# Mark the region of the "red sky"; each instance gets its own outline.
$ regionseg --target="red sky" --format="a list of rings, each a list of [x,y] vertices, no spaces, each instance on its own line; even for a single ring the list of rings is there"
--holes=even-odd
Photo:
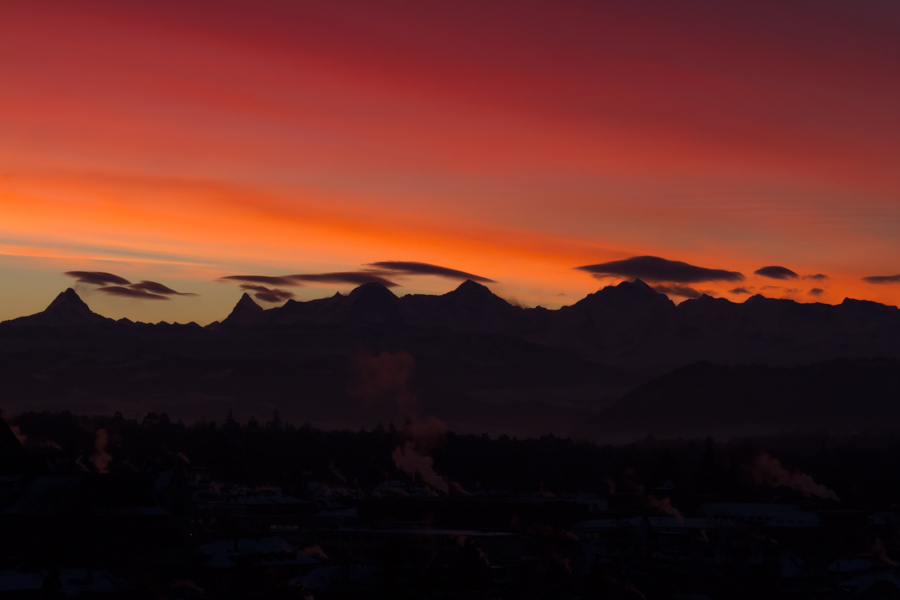
[[[275,275],[357,270],[367,263],[390,260],[427,262],[489,277],[496,293],[524,304],[556,306],[574,301],[603,284],[575,267],[646,254],[745,274],[741,286],[770,296],[837,303],[847,296],[900,304],[900,284],[869,285],[862,276],[900,275],[900,5],[895,2],[496,2],[412,3],[333,2],[34,2],[0,5],[0,320],[38,311],[73,281],[62,271],[103,270],[134,280],[150,279],[200,296],[161,302],[126,300],[82,289],[91,307],[107,316],[204,323],[224,316],[242,292],[233,284],[213,283],[220,275]],[[830,276],[826,281],[765,279],[752,272],[770,264]],[[448,291],[459,282],[431,277],[407,277],[395,293]],[[353,286],[316,285],[293,289],[300,299],[327,295]],[[692,286],[742,302],[732,283],[712,281]]]

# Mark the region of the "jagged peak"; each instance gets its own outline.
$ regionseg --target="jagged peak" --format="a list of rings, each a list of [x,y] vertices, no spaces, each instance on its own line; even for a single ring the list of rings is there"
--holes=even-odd
[[[246,291],[241,297],[230,314],[222,323],[230,325],[232,324],[245,325],[254,324],[260,322],[264,317],[264,309],[253,300]]]
[[[252,310],[255,312],[262,312],[264,309],[260,305],[255,302],[249,294],[245,292],[240,299],[236,305],[235,310],[239,308],[243,310]]]
[[[380,282],[369,282],[359,286],[350,292],[347,298],[356,299],[362,296],[377,296],[397,298],[397,297],[390,289]]]
[[[706,310],[712,307],[719,307],[736,304],[727,298],[712,296],[704,293],[699,298],[689,298],[678,304],[679,310],[699,309]]]
[[[460,302],[471,305],[473,304],[478,305],[485,304],[511,306],[509,302],[493,293],[487,286],[471,280],[467,279],[455,289],[443,296],[456,302]]]
[[[475,293],[482,294],[492,294],[491,290],[486,286],[469,279],[467,279],[459,285],[454,291],[462,293],[471,294]]]
[[[90,310],[86,303],[84,302],[73,288],[69,288],[59,294],[48,307],[47,310],[51,310],[60,306],[75,306],[89,310]]]
[[[696,302],[713,303],[727,303],[731,304],[733,302],[727,298],[723,297],[716,297],[706,293],[703,293],[699,298],[693,299],[689,299]]]
[[[617,287],[624,287],[642,291],[656,295],[660,294],[641,279],[637,278],[630,282],[626,281],[621,282]]]
[[[640,279],[636,279],[632,281],[623,281],[615,285],[608,285],[593,293],[587,295],[582,301],[592,298],[615,297],[633,297],[636,295],[644,296],[648,298],[659,297],[666,297],[665,295],[658,292]]]

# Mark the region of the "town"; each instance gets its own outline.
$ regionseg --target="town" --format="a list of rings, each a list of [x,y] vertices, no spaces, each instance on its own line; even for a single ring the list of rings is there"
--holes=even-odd
[[[180,424],[151,413],[141,421],[31,412],[0,423],[0,525],[3,531],[0,588],[5,597],[192,598],[747,598],[900,598],[900,568],[889,556],[897,554],[900,508],[890,501],[897,483],[884,484],[884,472],[897,466],[875,457],[897,457],[900,441],[887,434],[838,439],[823,437],[741,440],[731,442],[646,440],[626,446],[600,446],[552,437],[528,440],[452,434],[433,421],[355,432],[326,432],[269,421]],[[817,461],[829,463],[827,483],[776,458],[775,453],[818,470]]]

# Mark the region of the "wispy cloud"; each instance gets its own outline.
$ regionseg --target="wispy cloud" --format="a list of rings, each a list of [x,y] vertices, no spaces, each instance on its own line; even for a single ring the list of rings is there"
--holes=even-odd
[[[654,290],[660,293],[665,294],[668,296],[672,295],[694,299],[702,297],[703,293],[691,287],[687,286],[671,285],[659,284],[652,287]]]
[[[783,266],[767,266],[756,270],[754,274],[769,278],[781,280],[796,279],[799,277],[797,273]]]
[[[896,275],[888,276],[873,276],[863,277],[862,280],[868,283],[873,284],[893,284],[900,283],[900,274]]]
[[[96,290],[109,295],[136,299],[167,300],[169,296],[177,295],[182,296],[196,296],[197,294],[179,292],[161,283],[146,280],[133,284],[123,277],[105,272],[83,271],[67,271],[65,275],[76,278],[76,283],[99,286]]]
[[[368,264],[369,266],[400,274],[409,275],[430,275],[459,280],[470,280],[482,283],[497,283],[494,280],[470,273],[437,265],[426,263],[407,261],[382,261]]]
[[[273,303],[278,303],[283,302],[294,297],[294,293],[288,290],[277,288],[269,288],[261,285],[251,284],[241,284],[239,288],[249,291],[253,291],[256,299],[266,302]]]
[[[137,299],[156,300],[169,300],[169,296],[154,294],[142,289],[133,289],[129,287],[116,286],[98,287],[97,291],[105,293],[110,295]]]
[[[310,274],[302,274],[289,276],[296,281],[303,282],[361,285],[369,283],[379,283],[387,287],[397,287],[398,284],[385,278],[383,273],[372,271],[353,271],[349,272],[341,272]]]
[[[663,258],[652,256],[635,256],[627,259],[577,267],[576,269],[587,272],[598,278],[613,276],[629,278],[637,278],[652,282],[679,283],[696,283],[712,281],[744,281],[744,276],[738,272],[694,266],[684,262],[668,260]]]
[[[396,287],[398,284],[386,278],[387,272],[370,270],[357,271],[299,274],[276,276],[252,275],[237,275],[220,277],[217,281],[228,282],[236,282],[274,286],[283,286],[294,287],[301,286],[307,283],[323,283],[343,285],[362,285],[368,283],[379,283],[387,287]]]
[[[166,295],[194,296],[198,295],[194,293],[178,292],[158,282],[148,281],[145,280],[135,284],[132,284],[128,287],[133,290],[141,290],[155,294]]]
[[[105,272],[81,271],[69,271],[64,273],[65,275],[76,278],[76,282],[94,285],[106,285],[111,284],[120,286],[125,285],[130,285],[131,282],[119,276]]]
[[[286,286],[296,286],[300,284],[289,276],[273,276],[251,275],[235,275],[220,277],[218,281],[228,282],[230,281],[254,284],[271,285],[275,286],[279,285]]]

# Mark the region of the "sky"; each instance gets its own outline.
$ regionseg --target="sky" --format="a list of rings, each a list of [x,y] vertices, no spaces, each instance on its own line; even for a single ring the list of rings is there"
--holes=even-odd
[[[445,293],[460,284],[460,273],[478,276],[496,293],[521,305],[558,308],[604,286],[641,275],[678,302],[702,292],[740,302],[753,294],[832,303],[851,297],[900,305],[900,198],[900,3],[885,1],[502,2],[491,0],[446,3],[345,1],[60,2],[0,0],[0,321],[36,312],[73,284],[94,311],[115,318],[207,323],[224,317],[245,290],[267,307],[290,296],[302,300],[350,291],[365,273],[391,281],[394,293]],[[93,281],[70,272],[107,272],[137,287]],[[377,267],[385,261],[426,264],[449,270]],[[189,295],[149,292],[146,280]],[[245,277],[303,276],[259,283]]]

